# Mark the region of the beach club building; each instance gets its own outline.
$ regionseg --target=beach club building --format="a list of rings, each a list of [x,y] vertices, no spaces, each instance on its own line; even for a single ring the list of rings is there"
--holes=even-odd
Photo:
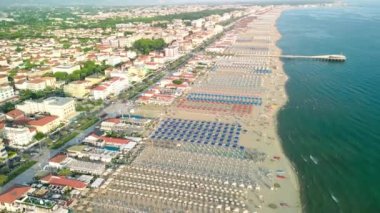
[[[55,176],[50,174],[42,178],[40,181],[47,184],[61,186],[68,187],[72,189],[81,190],[85,189],[87,186],[88,185],[84,182],[78,180],[72,179],[67,178],[63,176]]]
[[[121,150],[128,150],[126,151],[133,149],[136,145],[138,143],[128,140],[129,139],[119,138],[109,137],[103,136],[99,136],[94,133],[92,133],[83,140],[83,142],[85,142],[94,146],[103,147],[115,147]]]
[[[64,154],[58,154],[53,157],[49,159],[48,163],[49,167],[56,168],[56,169],[60,169],[64,168],[67,164],[69,160],[67,156]]]
[[[19,210],[22,205],[22,200],[27,197],[27,193],[31,190],[31,186],[14,186],[0,195],[0,208],[1,210],[5,210],[7,212],[15,212]]]

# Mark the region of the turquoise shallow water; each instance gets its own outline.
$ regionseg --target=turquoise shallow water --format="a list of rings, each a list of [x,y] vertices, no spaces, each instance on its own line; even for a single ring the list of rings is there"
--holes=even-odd
[[[278,116],[279,121],[278,128],[285,152],[296,167],[299,176],[301,187],[301,197],[305,212],[380,212],[380,30],[380,4],[374,5],[353,5],[342,8],[320,8],[301,10],[290,10],[283,13],[277,24],[282,35],[282,39],[277,43],[285,54],[301,54],[308,55],[342,53],[347,56],[348,61],[344,63],[331,63],[318,61],[298,60],[284,60],[284,66],[289,79],[286,85],[289,101],[280,112]]]

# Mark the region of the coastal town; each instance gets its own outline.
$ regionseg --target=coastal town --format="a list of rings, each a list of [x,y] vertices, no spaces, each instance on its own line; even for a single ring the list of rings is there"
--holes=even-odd
[[[288,6],[223,5],[219,6],[191,5],[187,6],[150,7],[129,9],[117,8],[101,11],[89,11],[79,8],[57,12],[56,18],[53,11],[41,12],[41,17],[30,16],[30,24],[20,11],[3,11],[0,15],[0,100],[1,104],[0,125],[0,210],[15,212],[248,212],[301,212],[298,181],[295,171],[283,152],[276,130],[276,113],[287,100],[284,86],[287,79],[280,59],[271,55],[282,55],[276,43],[280,36],[275,25],[277,19]],[[45,26],[32,20],[45,20]]]

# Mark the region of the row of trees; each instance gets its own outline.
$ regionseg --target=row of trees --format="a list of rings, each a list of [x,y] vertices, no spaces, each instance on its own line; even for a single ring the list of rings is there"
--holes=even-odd
[[[65,95],[63,90],[61,89],[56,89],[49,87],[46,88],[46,89],[38,91],[24,90],[20,90],[19,95],[20,98],[18,99],[21,101],[33,99],[38,99],[50,97],[55,96],[64,97]]]
[[[134,42],[133,47],[135,49],[138,51],[143,54],[147,54],[152,51],[155,50],[163,50],[163,48],[167,46],[167,45],[163,39],[161,38],[159,39],[140,39]]]

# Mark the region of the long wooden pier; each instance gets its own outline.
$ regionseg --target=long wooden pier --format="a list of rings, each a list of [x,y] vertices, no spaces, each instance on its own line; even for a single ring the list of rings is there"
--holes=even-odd
[[[327,55],[311,55],[307,56],[297,55],[264,55],[256,54],[258,55],[246,54],[222,54],[225,55],[232,55],[245,56],[264,57],[282,58],[287,59],[309,59],[326,61],[339,62],[344,62],[347,60],[346,56],[337,54]]]
[[[281,56],[277,56],[277,57],[289,59],[311,59],[320,60],[333,61],[342,62],[346,61],[346,56],[342,55],[320,55],[310,56],[292,55],[279,55]]]

